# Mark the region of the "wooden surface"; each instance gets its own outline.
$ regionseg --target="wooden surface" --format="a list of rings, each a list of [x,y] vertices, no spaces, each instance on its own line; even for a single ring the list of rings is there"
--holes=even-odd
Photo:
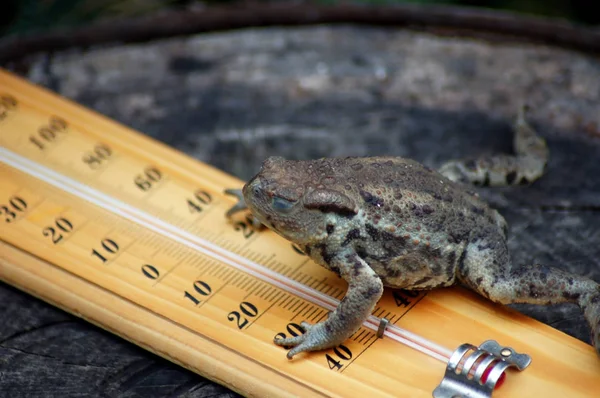
[[[351,40],[352,29],[324,29],[300,31],[274,44],[271,32],[253,32],[245,43],[216,36],[187,42],[185,50],[176,42],[159,45],[156,53],[130,48],[131,62],[139,62],[142,55],[164,60],[152,66],[158,69],[170,64],[172,74],[161,74],[156,70],[118,69],[127,63],[120,48],[83,60],[66,56],[53,61],[49,69],[32,69],[31,77],[119,119],[129,117],[132,125],[165,140],[245,178],[254,171],[266,153],[308,158],[330,154],[372,154],[399,152],[435,166],[446,159],[479,150],[500,151],[508,149],[510,138],[508,123],[513,103],[525,93],[536,100],[534,122],[545,130],[553,154],[547,178],[529,189],[516,188],[481,192],[505,214],[512,225],[511,247],[517,262],[536,260],[561,266],[598,279],[598,223],[598,179],[593,177],[596,163],[582,160],[598,157],[597,112],[592,114],[597,60],[547,49],[502,47],[493,53],[506,52],[517,66],[511,76],[509,66],[485,63],[486,58],[497,60],[483,44],[459,43],[432,38],[368,30],[355,32],[361,39]],[[93,355],[78,354],[79,344],[69,348],[61,338],[70,334],[60,327],[83,328],[82,341],[92,341],[98,331],[71,320],[54,326],[55,318],[71,319],[6,287],[5,314],[15,314],[3,331],[3,374],[1,391],[37,396],[53,396],[69,389],[68,394],[114,395],[164,395],[179,386],[174,395],[189,394],[199,382],[191,377],[188,384],[179,382],[182,372],[164,364],[176,374],[162,384],[141,392],[146,382],[157,383],[153,370],[134,366],[136,354],[142,364],[159,361],[128,346],[122,348],[86,345]],[[318,60],[326,59],[329,70],[338,58],[332,52],[350,49],[350,42],[356,48],[374,41],[381,44],[371,51],[414,61],[415,65],[396,70],[393,77],[377,81],[376,55],[366,52],[354,70],[343,69],[324,74]],[[575,308],[561,307],[559,311],[539,310],[533,314],[583,339],[588,332]],[[82,363],[87,372],[113,348],[124,362],[114,360],[104,363],[106,373],[83,377],[61,377],[54,364]],[[503,99],[494,110],[476,109],[472,98],[479,98],[479,104],[491,105],[490,97]],[[469,82],[470,87],[447,85],[456,72]],[[298,50],[287,53],[285,44],[297,44],[303,40],[302,57],[297,59]],[[447,51],[449,60],[429,59],[442,48]],[[253,48],[240,52],[239,45],[251,47],[261,43],[267,46],[262,53]],[[409,72],[421,78],[399,84]],[[145,75],[161,77],[144,87]],[[196,54],[220,59],[214,65]],[[394,59],[386,59],[388,68],[401,64]],[[443,134],[448,145],[433,145]],[[104,69],[92,69],[93,62],[104,63]],[[413,97],[403,92],[413,85]],[[189,130],[188,139],[176,133]],[[268,64],[264,58],[278,55]],[[495,66],[505,74],[493,74]],[[269,74],[264,73],[264,65],[270,65]],[[183,104],[190,108],[184,111],[177,106]],[[476,134],[482,130],[498,134]],[[387,37],[386,45],[376,40]],[[195,55],[180,56],[186,50]],[[78,372],[75,364],[68,371]],[[399,51],[391,55],[394,44]],[[480,63],[487,69],[479,71]]]

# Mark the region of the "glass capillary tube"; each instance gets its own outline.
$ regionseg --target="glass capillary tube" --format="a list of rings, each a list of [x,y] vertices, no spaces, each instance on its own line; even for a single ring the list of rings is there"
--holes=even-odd
[[[19,155],[5,148],[0,147],[0,161],[10,166],[103,209],[194,250],[237,269],[330,311],[334,310],[340,304],[338,300],[256,263],[162,220],[119,200]],[[413,348],[445,363],[449,361],[452,351],[418,335],[394,325],[388,325],[384,332],[384,336]],[[372,315],[362,325],[377,332],[381,319]]]

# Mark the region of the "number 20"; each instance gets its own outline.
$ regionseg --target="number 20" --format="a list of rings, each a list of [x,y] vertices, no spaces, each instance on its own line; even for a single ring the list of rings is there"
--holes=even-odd
[[[240,304],[239,308],[241,312],[245,315],[250,318],[256,317],[258,315],[258,311],[257,307],[253,304],[245,301]],[[240,314],[241,313],[237,311],[233,311],[228,314],[228,320],[234,322],[232,321],[237,321],[237,326],[240,330],[244,328],[248,323],[248,319]]]
[[[58,244],[63,238],[63,233],[69,233],[73,230],[73,226],[71,222],[67,219],[63,217],[58,217],[60,218],[55,219],[55,226],[50,226],[46,227],[42,230],[42,234],[51,238],[53,244]]]

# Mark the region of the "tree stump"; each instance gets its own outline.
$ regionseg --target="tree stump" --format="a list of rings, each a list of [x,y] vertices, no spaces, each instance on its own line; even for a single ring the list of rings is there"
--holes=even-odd
[[[400,29],[350,26],[263,28],[204,34],[140,44],[110,46],[85,50],[74,49],[35,56],[23,72],[25,77],[195,157],[245,179],[253,176],[266,156],[276,155],[298,159],[334,156],[394,155],[413,158],[434,168],[451,159],[488,153],[511,152],[511,122],[521,102],[531,104],[530,121],[548,143],[551,154],[546,176],[529,187],[481,188],[477,191],[505,216],[510,226],[510,247],[515,264],[536,262],[556,266],[600,281],[600,67],[600,59],[583,53],[512,40],[503,42],[439,36]],[[236,394],[6,285],[0,283],[0,311],[6,320],[0,326],[0,397],[107,396],[132,397],[228,397]],[[537,307],[520,305],[516,309],[580,339],[589,341],[588,327],[576,306]]]

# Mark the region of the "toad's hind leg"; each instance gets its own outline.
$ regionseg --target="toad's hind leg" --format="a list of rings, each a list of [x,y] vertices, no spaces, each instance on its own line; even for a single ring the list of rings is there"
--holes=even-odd
[[[469,245],[463,262],[459,265],[457,277],[470,288],[493,301],[504,304],[521,303],[548,305],[568,302],[578,304],[591,328],[592,340],[597,352],[600,357],[600,285],[591,279],[568,273],[556,268],[537,264],[518,267],[511,267],[510,261],[506,247],[502,245],[490,245],[483,242]]]
[[[490,185],[494,186],[524,184],[532,182],[543,175],[548,158],[549,152],[545,140],[536,134],[532,127],[526,121],[527,106],[523,106],[519,110],[514,126],[515,133],[513,143],[515,155],[500,155],[470,159],[449,161],[438,170],[441,174],[454,181],[479,185]]]

